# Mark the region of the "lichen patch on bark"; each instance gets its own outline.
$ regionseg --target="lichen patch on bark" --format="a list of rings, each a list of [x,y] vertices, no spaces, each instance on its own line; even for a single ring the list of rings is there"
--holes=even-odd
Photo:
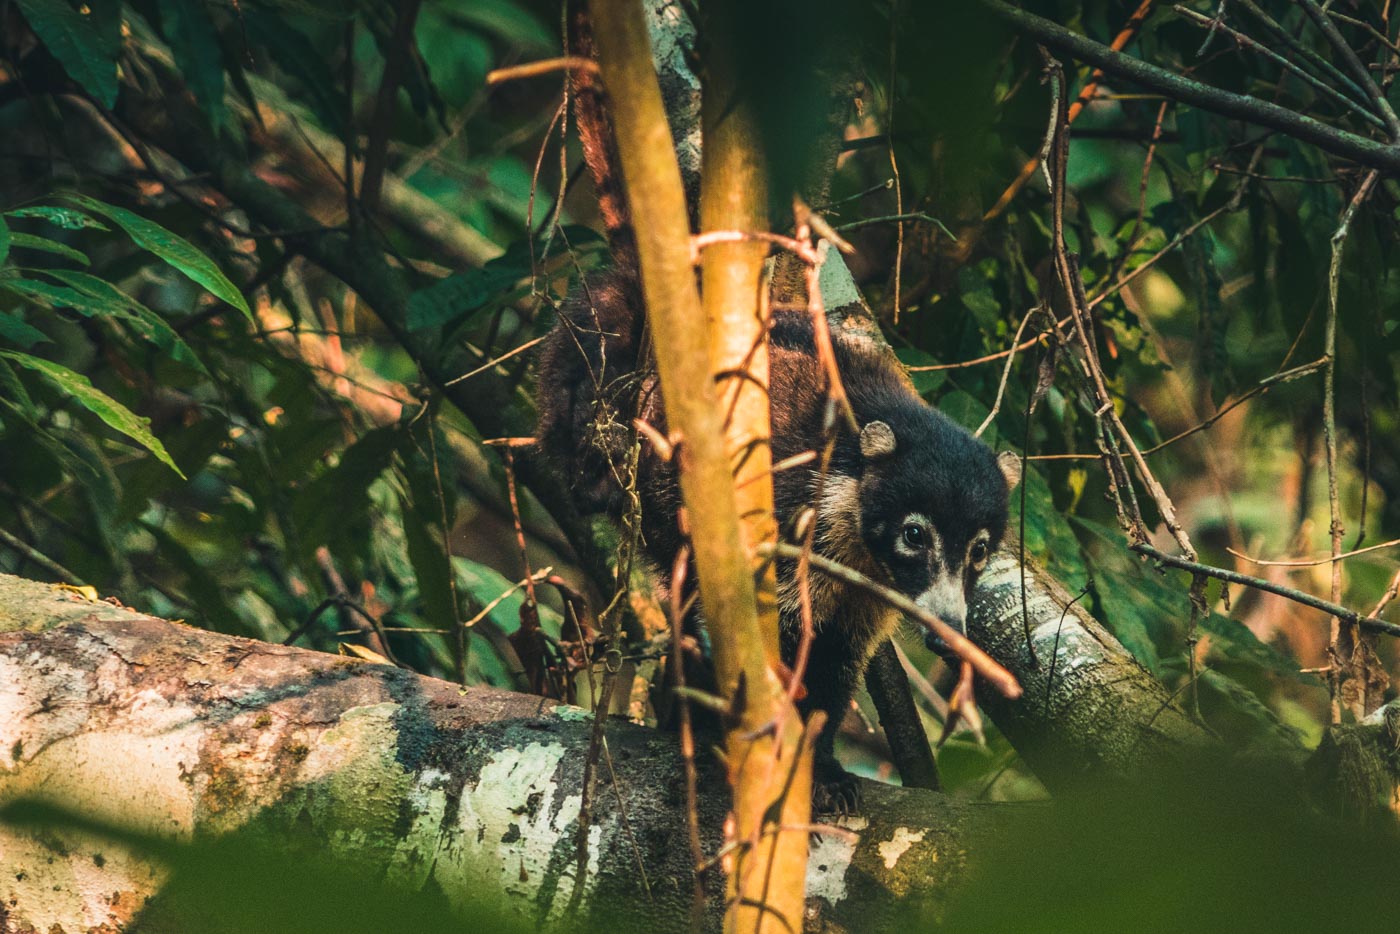
[[[878,852],[887,870],[893,870],[902,856],[916,843],[923,841],[926,835],[926,830],[911,831],[908,827],[897,827],[891,840],[881,842],[878,846]]]
[[[856,854],[857,840],[845,835],[819,834],[814,836],[809,846],[809,857],[806,884],[808,900],[821,899],[835,907],[847,897],[846,875]],[[866,818],[850,817],[836,821],[839,827],[858,835],[869,827]]]

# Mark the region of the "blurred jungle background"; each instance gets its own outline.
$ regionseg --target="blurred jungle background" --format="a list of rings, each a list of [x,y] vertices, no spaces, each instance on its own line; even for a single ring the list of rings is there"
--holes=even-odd
[[[532,353],[577,277],[609,262],[558,71],[488,80],[490,72],[561,54],[561,7],[550,0],[0,0],[0,571],[90,587],[143,611],[223,632],[388,660],[428,675],[590,702],[605,671],[619,674],[615,712],[651,723],[666,625],[638,571],[624,641],[589,645],[579,634],[609,593],[609,530],[570,514],[563,486],[518,445],[534,431]],[[1329,615],[1283,596],[1210,580],[1203,610],[1191,607],[1189,574],[1156,567],[1130,550],[1109,495],[1098,427],[1051,332],[1068,309],[1038,304],[1052,281],[1052,205],[1038,161],[1058,94],[1071,108],[1064,238],[1078,259],[1113,403],[1207,564],[1331,600],[1333,501],[1343,533],[1341,567],[1336,603],[1393,620],[1400,530],[1400,284],[1395,281],[1398,183],[1290,136],[1145,93],[1066,60],[1059,76],[1031,39],[1014,35],[973,3],[878,2],[779,18],[793,44],[840,40],[857,77],[843,100],[843,150],[828,198],[811,206],[857,248],[848,265],[924,397],[971,429],[996,411],[983,437],[1032,458],[1013,524],[1034,556],[1213,730],[1240,744],[1282,727],[1311,746],[1334,715],[1327,685]],[[1301,4],[1168,3],[1054,0],[1026,4],[1049,19],[1168,69],[1366,135],[1387,118],[1337,66],[1327,37]],[[1027,799],[1044,793],[992,725],[962,726],[937,752],[945,787],[972,800]],[[1398,61],[1389,4],[1335,2],[1326,13],[1389,97]],[[845,724],[843,757],[869,775],[893,779],[889,753],[864,696]],[[902,642],[930,734],[938,736],[951,677],[911,632]],[[757,80],[814,81],[756,42]],[[1388,700],[1395,644],[1381,635],[1368,691]],[[1173,550],[1153,503],[1142,501],[1157,547]]]

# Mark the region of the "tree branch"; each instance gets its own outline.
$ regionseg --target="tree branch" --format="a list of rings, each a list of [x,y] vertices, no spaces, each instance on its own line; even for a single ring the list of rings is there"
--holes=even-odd
[[[1000,0],[975,0],[1016,32],[1029,36],[1049,48],[1178,101],[1215,113],[1278,131],[1365,166],[1393,173],[1400,170],[1400,147],[1393,143],[1379,142],[1326,124],[1283,107],[1248,96],[1210,86],[1115,51],[1080,34]]]

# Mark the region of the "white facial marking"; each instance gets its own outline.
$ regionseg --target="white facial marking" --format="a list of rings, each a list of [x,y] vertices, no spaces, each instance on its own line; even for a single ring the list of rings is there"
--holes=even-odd
[[[918,596],[915,601],[921,608],[936,616],[955,629],[962,630],[965,624],[966,610],[966,598],[962,581],[959,575],[940,572],[928,589]]]
[[[928,517],[920,513],[911,513],[904,517],[895,530],[894,550],[899,556],[910,558],[931,554],[936,557],[942,554],[941,540]],[[904,536],[904,529],[911,525],[918,527],[923,535],[923,547],[915,547],[908,544]]]
[[[990,555],[990,532],[983,530],[977,534],[968,546],[967,564],[974,569],[980,571],[985,565]]]

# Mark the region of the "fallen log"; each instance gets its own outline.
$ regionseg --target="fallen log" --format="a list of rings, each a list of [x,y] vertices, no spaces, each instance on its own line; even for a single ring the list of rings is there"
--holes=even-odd
[[[330,853],[375,866],[399,884],[458,904],[496,892],[523,918],[547,927],[606,921],[610,929],[687,930],[692,884],[682,764],[674,736],[622,722],[609,723],[580,860],[583,767],[591,754],[592,713],[535,697],[482,687],[464,688],[385,665],[211,633],[24,579],[0,575],[0,804],[24,799],[54,805],[114,827],[176,841],[213,839],[256,823],[267,833],[310,834]],[[867,930],[881,907],[938,906],[964,874],[966,849],[997,811],[930,792],[867,782],[863,813],[814,838],[808,881],[809,930]],[[99,847],[73,830],[0,827],[0,894],[5,930],[87,932],[122,930],[160,888],[167,872],[158,862],[110,842]],[[701,764],[699,824],[707,854],[715,854],[726,804],[723,777],[707,755]],[[706,877],[712,923],[719,915],[722,879],[716,871]]]

